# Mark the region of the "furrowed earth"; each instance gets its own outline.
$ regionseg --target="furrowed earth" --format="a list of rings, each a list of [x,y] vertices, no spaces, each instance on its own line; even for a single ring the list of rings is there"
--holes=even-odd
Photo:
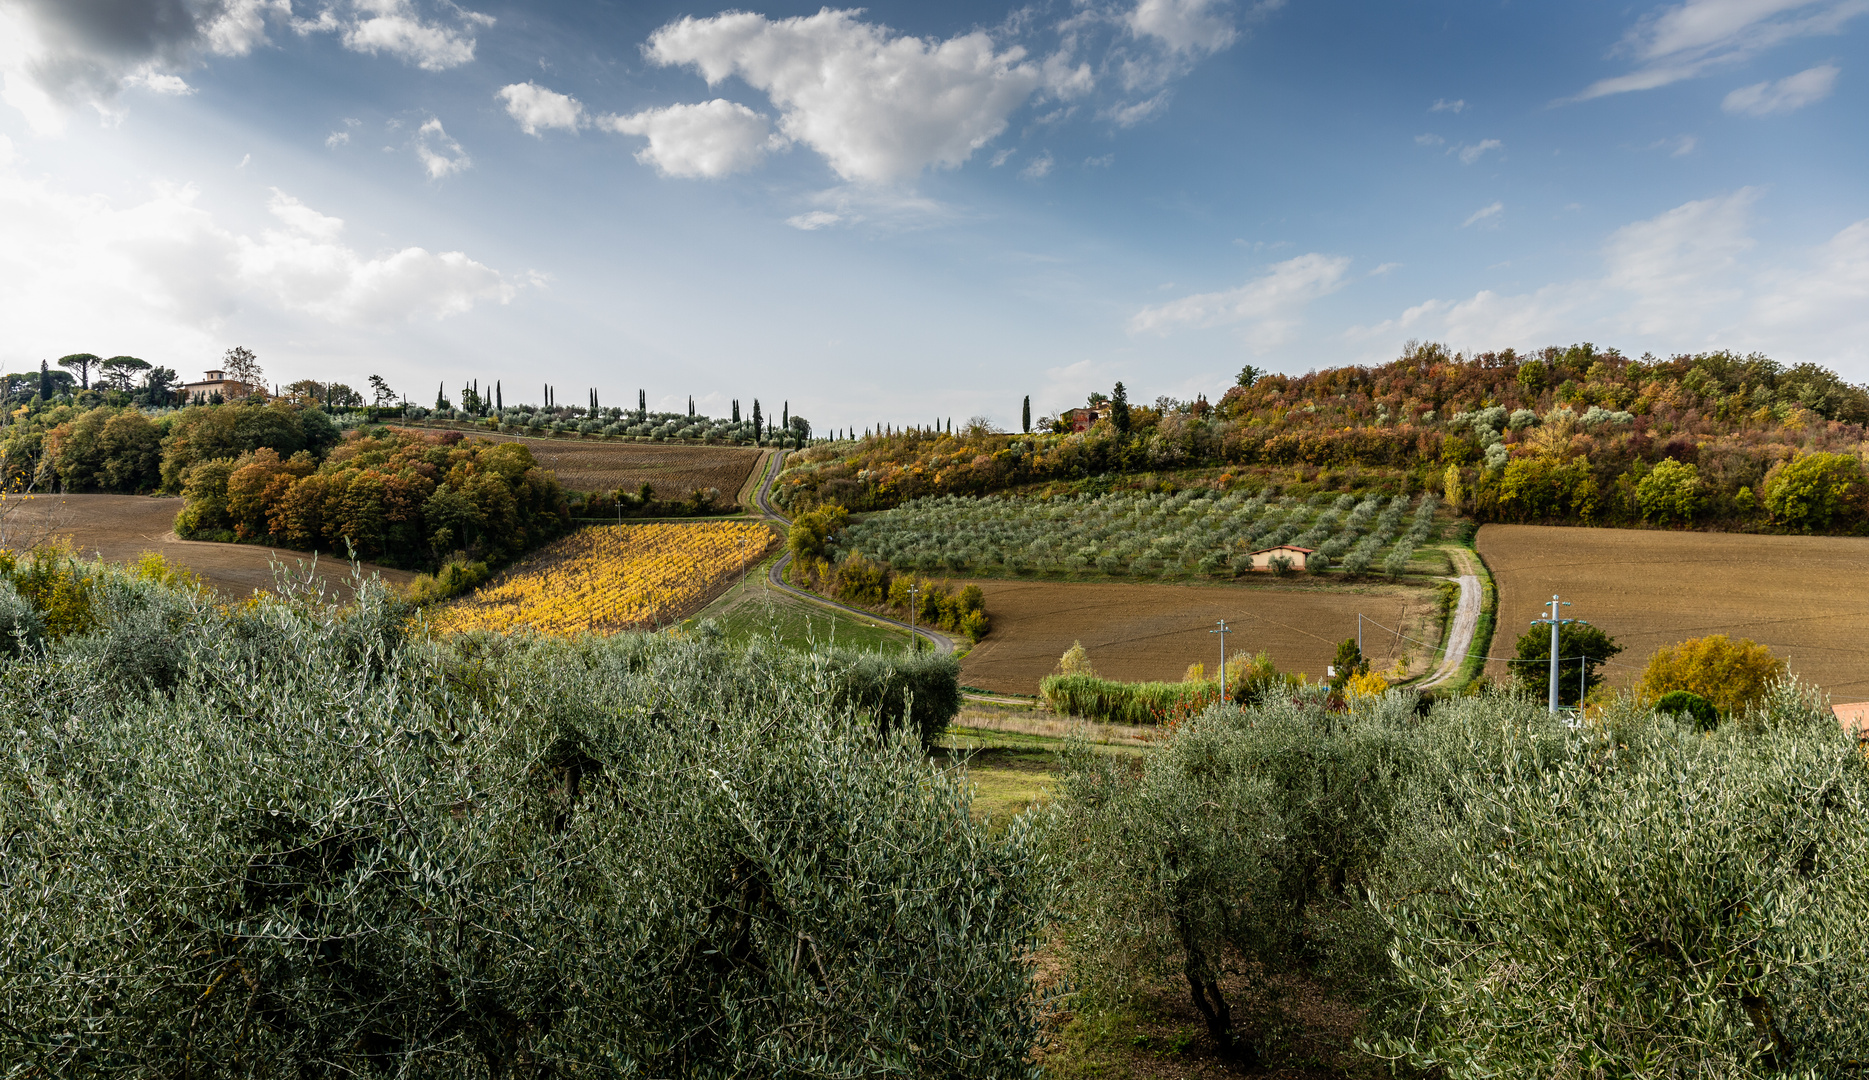
[[[1410,673],[1431,669],[1441,638],[1434,591],[1408,585],[1177,585],[976,580],[983,591],[993,630],[961,661],[964,684],[1001,693],[1036,695],[1039,681],[1053,672],[1062,654],[1080,640],[1099,674],[1122,681],[1180,680],[1191,663],[1203,663],[1211,675],[1221,655],[1216,621],[1225,618],[1231,630],[1226,641],[1228,653],[1268,651],[1280,669],[1322,678],[1340,642],[1357,634],[1359,613],[1382,625],[1364,624],[1364,646],[1374,669],[1389,670],[1407,650]]]
[[[564,488],[583,492],[636,491],[644,482],[651,485],[659,499],[681,500],[697,489],[712,488],[719,490],[723,501],[735,500],[763,452],[754,448],[699,445],[661,445],[630,442],[568,438],[540,438],[463,430],[464,435],[525,444],[542,467],[553,471]],[[408,429],[433,435],[435,429],[427,426]]]
[[[7,523],[9,533],[67,539],[78,555],[122,563],[132,562],[144,552],[156,552],[172,563],[195,573],[225,598],[241,598],[258,589],[271,592],[275,588],[274,562],[301,577],[309,572],[329,587],[342,590],[350,576],[350,565],[340,556],[324,555],[253,545],[178,540],[173,531],[174,518],[184,505],[182,499],[100,494],[33,496],[12,514]],[[376,573],[392,585],[407,586],[416,574],[366,563],[361,565],[365,575]]]
[[[1767,535],[1490,524],[1479,531],[1475,545],[1494,576],[1498,592],[1498,625],[1489,656],[1511,657],[1517,639],[1555,593],[1571,603],[1563,617],[1588,620],[1608,633],[1626,650],[1604,669],[1609,685],[1626,688],[1638,682],[1647,659],[1656,649],[1714,633],[1755,640],[1788,661],[1790,670],[1843,702],[1869,699],[1869,538]],[[1507,679],[1509,664],[1495,658],[1485,669],[1493,679]]]

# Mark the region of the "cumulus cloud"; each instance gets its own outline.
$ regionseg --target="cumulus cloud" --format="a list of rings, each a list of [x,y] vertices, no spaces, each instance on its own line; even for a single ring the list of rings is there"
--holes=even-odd
[[[1576,101],[1661,87],[1744,61],[1776,44],[1802,37],[1838,34],[1848,21],[1869,10],[1864,0],[1686,0],[1641,18],[1619,44],[1618,51],[1633,58],[1639,66],[1634,71],[1597,81],[1569,100]]]
[[[1811,360],[1846,369],[1869,365],[1869,220],[1853,222],[1817,247],[1789,252],[1764,265],[1757,264],[1750,224],[1761,190],[1744,188],[1718,196],[1689,202],[1612,231],[1601,246],[1601,273],[1513,294],[1484,289],[1461,301],[1427,300],[1382,323],[1350,331],[1352,339],[1432,337],[1466,349],[1521,348],[1586,337],[1622,342],[1625,348],[1763,350],[1781,359]]]
[[[492,16],[465,10],[449,2],[442,7],[450,16],[449,20],[424,18],[412,0],[334,0],[321,9],[316,18],[296,20],[293,25],[300,34],[337,33],[345,49],[373,55],[386,53],[428,71],[441,71],[473,61],[477,44],[472,31],[494,24]]]
[[[721,98],[698,104],[681,104],[643,111],[627,116],[601,116],[597,121],[598,126],[615,133],[647,137],[649,144],[636,154],[637,161],[654,166],[662,175],[682,177],[718,177],[755,167],[767,151],[784,147],[785,141],[771,132],[767,118],[743,105]]]
[[[1055,164],[1052,155],[1047,151],[1032,160],[1019,174],[1026,179],[1034,180],[1043,178],[1051,172]]]
[[[214,218],[192,186],[160,185],[142,199],[123,201],[71,190],[43,177],[0,166],[0,285],[0,317],[7,324],[6,363],[24,363],[68,350],[73,327],[104,328],[113,348],[149,355],[192,351],[209,358],[219,351],[217,332],[235,318],[286,318],[344,327],[446,318],[483,304],[508,302],[517,291],[500,273],[458,251],[436,252],[414,245],[368,254],[343,242],[344,223],[275,190],[267,206],[275,225],[254,235],[229,228]]]
[[[1130,332],[1167,333],[1182,327],[1203,328],[1244,323],[1250,344],[1263,349],[1287,339],[1308,303],[1342,288],[1351,259],[1310,253],[1274,265],[1268,272],[1235,289],[1189,296],[1163,304],[1144,307],[1129,320]]]
[[[1832,93],[1840,68],[1831,63],[1806,70],[1774,82],[1762,82],[1734,90],[1724,97],[1722,107],[1727,113],[1760,116],[1793,111],[1826,98]]]
[[[125,86],[140,86],[161,93],[187,93],[189,87],[177,74],[199,65],[205,56],[242,56],[266,41],[267,21],[290,14],[290,0],[13,0],[0,6],[0,98],[21,112],[36,133],[49,134],[62,130],[72,108],[90,105],[109,115]]]
[[[520,124],[522,132],[539,137],[541,129],[560,129],[576,132],[583,123],[584,108],[580,102],[570,96],[555,92],[529,81],[503,87],[496,95],[505,105],[508,115]]]
[[[431,116],[419,129],[414,142],[415,151],[430,179],[441,179],[470,167],[471,160],[459,142],[450,137],[439,120]]]
[[[955,168],[1007,128],[1007,117],[1041,88],[1045,76],[1018,45],[1000,51],[986,32],[976,31],[942,41],[897,34],[859,19],[857,12],[825,9],[814,15],[776,20],[742,11],[705,18],[686,17],[657,29],[645,47],[647,58],[660,65],[694,67],[712,86],[733,75],[766,94],[779,111],[779,132],[820,152],[845,180],[885,183],[909,179],[926,168]]]
[[[1429,109],[1430,112],[1451,112],[1457,114],[1464,111],[1468,104],[1462,98],[1450,101],[1445,99],[1437,99]]]
[[[1232,45],[1239,36],[1231,18],[1230,5],[1223,0],[1139,0],[1135,8],[1126,14],[1124,20],[1129,30],[1138,37],[1155,39],[1174,52],[1195,55],[1206,55],[1220,51]]]

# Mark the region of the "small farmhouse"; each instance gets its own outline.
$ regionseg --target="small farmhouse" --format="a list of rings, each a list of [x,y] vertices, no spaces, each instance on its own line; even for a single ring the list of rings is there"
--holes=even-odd
[[[1292,570],[1306,570],[1308,556],[1314,553],[1315,549],[1286,544],[1255,551],[1250,554],[1251,565],[1254,570],[1263,570],[1270,569],[1272,560],[1281,557],[1289,559]]]
[[[1061,419],[1068,423],[1072,432],[1077,433],[1088,431],[1097,421],[1101,415],[1098,409],[1080,407],[1069,410],[1062,414]]]

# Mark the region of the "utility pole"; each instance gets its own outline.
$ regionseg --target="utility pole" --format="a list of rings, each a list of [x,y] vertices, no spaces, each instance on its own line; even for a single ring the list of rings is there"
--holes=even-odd
[[[1556,714],[1559,710],[1559,637],[1560,627],[1565,624],[1584,622],[1583,620],[1561,618],[1560,606],[1571,606],[1570,602],[1561,601],[1556,594],[1546,606],[1551,610],[1550,617],[1531,621],[1532,625],[1549,624],[1551,628],[1551,638],[1549,668],[1549,712]],[[1587,672],[1587,662],[1580,656],[1580,665]],[[1582,699],[1580,695],[1580,709]]]
[[[1227,625],[1225,619],[1220,619],[1217,623],[1218,629],[1207,631],[1211,634],[1220,634],[1220,657],[1219,678],[1222,701],[1227,701],[1226,686],[1226,651],[1225,638],[1230,629]]]

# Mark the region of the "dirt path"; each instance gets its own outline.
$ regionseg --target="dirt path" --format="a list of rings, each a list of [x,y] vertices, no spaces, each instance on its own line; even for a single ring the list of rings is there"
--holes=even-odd
[[[275,585],[272,562],[277,561],[290,571],[312,575],[330,587],[342,590],[351,570],[342,558],[250,545],[185,541],[174,536],[173,521],[183,504],[180,499],[117,495],[88,494],[37,496],[8,521],[9,529],[20,529],[28,547],[34,538],[66,537],[81,556],[125,564],[150,550],[195,573],[226,598],[244,597],[257,589],[271,592]],[[416,575],[365,563],[364,574],[379,573],[386,582],[405,587]]]
[[[913,625],[867,610],[846,605],[791,586],[784,579],[784,571],[793,557],[788,552],[775,562],[768,572],[769,581],[773,587],[793,597],[818,606],[838,610],[857,617],[893,627],[916,635],[931,643],[938,652],[953,653],[956,647],[954,641],[942,633],[920,625]],[[765,517],[783,528],[788,520],[772,506],[769,498],[772,485],[781,470],[785,451],[777,451],[758,486],[754,504]]]
[[[1474,553],[1464,548],[1448,547],[1447,552],[1459,572],[1457,579],[1460,592],[1446,646],[1439,665],[1419,686],[1424,689],[1445,685],[1458,675],[1471,649],[1481,610],[1483,593],[1480,575],[1482,569]]]

